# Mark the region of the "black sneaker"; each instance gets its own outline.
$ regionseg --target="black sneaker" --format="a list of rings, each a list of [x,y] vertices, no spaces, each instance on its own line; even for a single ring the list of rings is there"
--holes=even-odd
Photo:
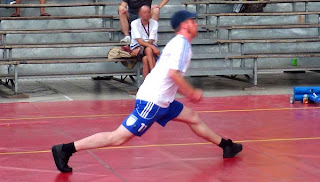
[[[229,143],[223,150],[223,158],[231,158],[238,154],[238,153],[242,151],[242,144],[235,143],[231,142],[233,141],[229,139],[228,142]]]
[[[59,171],[64,172],[72,172],[72,168],[68,166],[68,163],[69,159],[72,155],[72,154],[70,155],[62,151],[62,144],[58,145],[56,145],[52,147],[52,152],[53,156],[56,166],[57,167]]]

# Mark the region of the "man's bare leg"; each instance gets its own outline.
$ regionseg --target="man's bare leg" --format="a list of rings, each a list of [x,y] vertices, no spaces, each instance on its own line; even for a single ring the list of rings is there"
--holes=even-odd
[[[155,60],[153,51],[150,47],[146,47],[145,50],[144,49],[148,62],[149,68],[149,72],[154,68],[155,64]]]
[[[182,111],[178,117],[174,119],[175,121],[182,122],[188,124],[188,125],[194,133],[200,137],[201,137],[210,142],[217,145],[223,149],[223,157],[226,158],[231,158],[235,156],[238,153],[242,151],[242,145],[240,144],[233,143],[231,139],[225,140],[227,139],[222,138],[210,129],[200,118],[197,112],[196,112],[185,106],[184,107]]]
[[[49,16],[51,15],[45,12],[45,8],[40,8],[40,15],[43,16]],[[40,0],[40,4],[45,4],[46,2],[46,0]]]
[[[152,11],[152,19],[157,20],[155,21],[159,21],[160,15],[160,9],[158,8],[153,8]]]
[[[72,172],[72,168],[68,165],[69,159],[72,155],[74,153],[79,151],[98,148],[103,147],[112,146],[116,146],[121,145],[128,141],[134,137],[134,135],[130,132],[123,126],[118,127],[115,131],[109,132],[104,132],[98,133],[80,140],[78,141],[65,144],[56,145],[52,147],[52,152],[56,166],[62,172]]]
[[[145,56],[142,58],[143,66],[143,77],[146,78],[146,77],[149,73],[150,72],[149,68],[149,64],[148,61],[147,56]]]
[[[117,146],[121,145],[125,143],[134,137],[134,135],[130,132],[124,126],[120,125],[120,127],[114,131],[110,132],[104,132],[98,133],[80,140],[75,142],[74,141],[75,148],[77,152],[80,151],[85,150],[92,149],[109,146]]]
[[[119,6],[118,12],[120,20],[120,24],[122,29],[122,31],[125,36],[129,36],[129,14],[127,9],[121,6]]]
[[[197,112],[185,106],[184,107],[182,111],[178,117],[174,120],[177,121],[182,122],[188,124],[188,125],[191,129],[197,136],[201,137],[214,144],[219,145],[222,139],[222,138],[210,129],[200,118]]]
[[[19,17],[21,14],[21,9],[20,8],[16,8],[16,12],[15,13],[10,16],[12,17]],[[16,4],[21,4],[21,1],[20,0],[16,0]]]
[[[155,57],[153,56],[151,61],[149,61],[149,67],[150,71],[155,67],[156,61]]]

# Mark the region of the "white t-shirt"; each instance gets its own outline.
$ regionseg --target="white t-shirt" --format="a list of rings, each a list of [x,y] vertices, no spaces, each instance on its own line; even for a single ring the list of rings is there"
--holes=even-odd
[[[192,54],[191,45],[185,37],[181,35],[177,35],[169,41],[162,52],[160,57],[157,62],[155,68],[149,73],[144,82],[139,89],[136,98],[142,100],[155,103],[157,105],[163,108],[167,108],[174,100],[178,87],[174,82],[169,76],[168,73],[170,69],[179,70],[184,75],[188,68],[191,60]]]
[[[152,44],[157,45],[157,41],[158,37],[157,38],[158,26],[158,22],[152,19],[149,20],[149,25],[143,26],[140,18],[131,22],[131,35],[132,41],[131,39],[130,49],[132,50],[139,46],[140,46],[137,41],[136,39],[140,39],[139,38],[147,42],[151,39],[152,40],[154,40]]]

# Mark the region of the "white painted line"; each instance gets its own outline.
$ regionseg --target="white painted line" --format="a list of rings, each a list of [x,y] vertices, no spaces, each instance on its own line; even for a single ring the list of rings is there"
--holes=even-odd
[[[74,100],[69,97],[59,92],[60,94],[70,101],[72,101]]]

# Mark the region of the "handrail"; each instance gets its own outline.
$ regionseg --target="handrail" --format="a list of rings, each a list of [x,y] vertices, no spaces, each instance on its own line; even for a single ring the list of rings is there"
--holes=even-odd
[[[56,44],[58,43],[52,44],[19,44],[5,45],[1,46],[0,44],[0,49],[10,49],[27,48],[64,48],[81,47],[100,47],[117,46],[122,46],[126,44],[122,43],[116,43],[110,42],[112,43],[64,43]]]
[[[113,6],[120,5],[120,3],[101,2],[100,2],[96,3],[67,3],[63,4],[58,3],[54,4],[11,4],[13,5],[5,4],[0,4],[0,8],[45,8],[62,7],[74,7],[91,6]]]
[[[309,12],[272,12],[254,13],[217,13],[201,14],[197,16],[201,16],[199,17],[207,16],[284,16],[301,15],[315,15],[320,14],[320,11],[313,11]]]
[[[216,44],[233,43],[295,43],[312,42],[320,42],[320,38],[302,38],[300,39],[242,39],[234,40],[236,39],[230,40],[217,40],[213,43]]]
[[[208,30],[226,29],[283,29],[300,28],[319,28],[320,26],[320,24],[289,24],[285,25],[277,24],[272,24],[268,25],[240,25],[222,26],[217,26],[219,27],[213,26],[204,26],[201,28]]]
[[[63,15],[65,16],[43,16],[25,17],[0,17],[0,21],[3,20],[46,20],[63,19],[86,19],[101,18],[105,18],[112,19],[116,16],[110,15],[77,15],[69,16]]]
[[[306,53],[301,54],[297,53],[292,53],[294,54],[255,54],[249,55],[233,56],[227,57],[224,59],[248,59],[265,58],[290,58],[301,57],[299,58],[306,57],[320,57],[320,54],[316,53],[304,54]]]
[[[304,3],[313,2],[320,2],[320,0],[273,0],[269,1],[206,1],[186,2],[182,2],[182,4],[187,5],[192,5],[209,4],[269,4],[286,3],[291,3],[306,2]]]
[[[3,34],[43,34],[60,33],[82,33],[99,32],[116,32],[120,31],[120,29],[108,28],[89,28],[85,29],[43,29],[31,30],[33,29],[17,30],[0,30],[0,35]]]

